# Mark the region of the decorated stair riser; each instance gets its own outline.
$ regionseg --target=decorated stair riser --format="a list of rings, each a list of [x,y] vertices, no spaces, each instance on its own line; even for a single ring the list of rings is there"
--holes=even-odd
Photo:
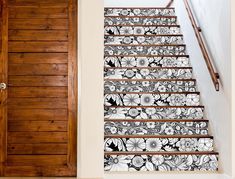
[[[104,55],[108,56],[109,55],[154,55],[186,55],[186,49],[185,45],[157,45],[153,46],[145,45],[146,46],[140,45],[117,45],[106,45],[104,49]]]
[[[139,152],[147,151],[148,152],[174,152],[179,151],[183,152],[208,151],[208,152],[213,151],[213,139],[211,138],[165,138],[167,137],[161,138],[116,138],[106,137],[104,143],[104,150],[108,152],[114,151],[117,152],[129,151],[134,152],[138,151]]]
[[[144,80],[138,81],[134,80],[130,81],[118,80],[120,81],[110,80],[106,80],[104,83],[104,87],[105,93],[118,92],[195,92],[196,90],[196,82],[192,80],[188,81],[184,81],[180,80],[176,81],[177,80],[153,81],[142,81]]]
[[[212,154],[196,155],[191,154],[185,155],[181,154],[175,155],[166,155],[168,154],[162,155],[150,155],[146,154],[140,155],[136,154],[138,155],[105,155],[104,160],[104,167],[105,171],[217,171],[218,167],[218,158],[216,154]]]
[[[186,57],[105,57],[105,67],[147,67],[190,67],[189,59]]]
[[[177,25],[144,25],[146,26],[140,25],[136,25],[132,26],[128,25],[118,25],[120,26],[113,25],[109,25],[111,26],[106,26],[104,30],[105,35],[171,35],[180,35],[181,32],[179,26]]]
[[[128,44],[145,45],[170,45],[176,45],[183,44],[183,40],[182,36],[143,36],[137,35],[139,36],[105,36],[105,41],[104,39],[105,44],[109,45],[118,44],[122,45],[123,44]]]
[[[110,16],[106,16],[104,23],[104,24],[108,26],[109,25],[177,25],[177,18],[174,16],[163,17],[159,16],[145,17],[147,16],[137,17],[139,16],[127,17],[120,17]]]
[[[159,8],[160,9],[152,8],[115,8],[105,8],[104,13],[105,16],[171,16],[175,15],[175,10],[172,8],[165,9]]]
[[[145,68],[120,68],[105,68],[104,71],[104,78],[107,79],[152,79],[192,79],[192,69],[190,68]]]
[[[200,95],[191,93],[191,94],[141,94],[133,94],[129,93],[131,94],[106,94],[104,97],[104,104],[107,106],[199,106],[199,96]]]
[[[204,108],[200,102],[200,94],[197,90],[196,81],[193,77],[193,73],[181,31],[173,8],[105,8],[104,13],[105,17],[104,24],[104,125],[104,171],[218,171],[218,153],[214,152],[214,147],[213,136],[210,136],[208,128],[209,121],[204,119]]]
[[[190,107],[186,108],[180,107],[160,107],[156,108],[152,107],[143,107],[145,108],[138,107],[132,108],[134,107],[105,107],[104,110],[104,117],[108,119],[203,119],[203,112],[204,108],[202,107]]]
[[[163,135],[169,135],[169,137],[173,135],[208,135],[208,121],[192,121],[180,122],[176,120],[170,122],[166,120],[163,122],[158,120],[152,121],[149,118],[145,121],[134,121],[130,120],[126,121],[116,120],[108,120],[104,122],[104,127],[105,135],[141,135],[139,136],[148,135],[152,135],[156,136]]]

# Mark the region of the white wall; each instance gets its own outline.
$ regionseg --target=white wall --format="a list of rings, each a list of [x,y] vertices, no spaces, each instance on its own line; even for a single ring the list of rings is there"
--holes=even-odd
[[[79,0],[79,40],[78,38],[79,46],[78,52],[79,58],[78,57],[79,65],[79,103],[78,101],[79,109],[79,116],[78,118],[79,122],[78,145],[78,178],[103,178],[103,105],[103,25],[103,0]]]
[[[215,63],[216,68],[220,76],[220,91],[216,92],[212,82],[195,36],[182,0],[178,0],[175,4],[176,8],[176,12],[179,17],[179,22],[181,26],[185,41],[194,71],[194,74],[197,80],[203,105],[205,105],[206,115],[210,122],[210,128],[215,138],[216,149],[220,152],[220,172],[224,172],[230,176],[232,172],[231,163],[231,141],[232,143],[231,134],[231,68],[231,64],[230,55],[231,51],[230,44],[230,7],[229,0],[192,0],[194,9],[200,22],[203,33],[206,39]]]
[[[233,179],[235,179],[235,51],[233,50],[232,51],[232,56],[231,60],[232,66],[231,64],[232,74],[232,134],[233,138],[232,143],[232,149],[233,153],[232,158],[233,163],[232,164],[232,173]],[[231,4],[231,15],[232,13],[231,23],[232,27],[231,28],[231,36],[232,34],[231,43],[231,49],[235,49],[235,1],[232,1]]]

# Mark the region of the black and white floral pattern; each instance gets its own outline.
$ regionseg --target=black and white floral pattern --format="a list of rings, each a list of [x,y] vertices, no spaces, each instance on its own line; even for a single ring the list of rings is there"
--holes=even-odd
[[[117,17],[113,16],[115,17],[106,17],[104,23],[106,26],[115,25],[177,25],[177,21],[176,17],[134,17]]]
[[[167,9],[151,8],[152,9],[146,8],[105,8],[104,11],[104,15],[107,16],[171,16],[175,15],[175,10],[173,9]]]
[[[104,167],[105,171],[217,171],[218,169],[218,160],[217,155],[213,154],[201,155],[182,155],[178,154],[180,155],[105,155],[104,162]]]
[[[105,35],[164,35],[175,34],[173,35],[180,34],[181,32],[179,26],[175,25],[169,26],[160,25],[152,26],[154,25],[149,26],[145,25],[146,26],[134,26],[136,27],[130,26],[123,26],[119,25],[121,26],[106,26],[104,31]]]
[[[213,139],[209,138],[156,138],[114,138],[106,137],[104,143],[104,151],[111,152],[121,152],[125,151],[134,152],[141,152],[145,151],[150,152],[174,152],[178,151],[185,152],[192,152],[199,151],[203,152],[207,151],[208,152],[213,151]]]
[[[104,63],[105,67],[190,67],[189,58],[187,57],[105,57],[105,59]]]
[[[106,68],[104,71],[104,78],[107,79],[192,79],[192,69],[188,69],[182,68],[183,69],[178,68],[174,69],[164,68],[150,68],[152,69],[144,68],[134,68],[136,69],[124,68],[119,69],[117,68]]]
[[[153,121],[147,122],[121,121],[123,122],[113,121],[105,121],[104,126],[105,135],[208,135],[208,122],[199,122],[195,121],[183,122],[155,122]]]
[[[200,99],[196,86],[196,80],[193,79],[192,70],[184,43],[180,28],[177,24],[177,20],[174,9],[170,8],[105,8],[104,33],[104,118],[104,151],[105,153],[104,164],[105,171],[213,171],[217,171],[218,167],[218,154],[213,151],[213,137],[209,136],[208,125],[208,121],[204,119],[204,107],[200,105]]]
[[[116,92],[195,92],[196,90],[196,82],[194,81],[181,81],[183,80],[177,81],[174,80],[170,81],[121,81],[123,80],[117,81],[113,81],[109,80],[111,81],[105,81],[104,85],[104,89],[105,93]]]
[[[104,54],[105,56],[112,55],[150,55],[154,56],[159,55],[186,55],[186,48],[184,45],[172,46],[132,46],[126,46],[118,45],[116,46],[106,45],[104,49]]]
[[[107,106],[197,106],[200,104],[199,99],[199,95],[197,94],[148,94],[150,93],[142,94],[130,93],[128,94],[106,94],[104,97],[104,104]]]
[[[203,119],[203,108],[201,107],[195,107],[185,108],[177,107],[179,108],[173,107],[163,107],[159,108],[149,107],[144,108],[138,107],[134,108],[128,107],[105,107],[104,110],[104,117],[108,119]]]
[[[125,44],[148,45],[166,45],[170,44],[173,45],[183,44],[183,40],[182,36],[141,36],[137,35],[139,36],[105,36],[104,43],[108,45],[117,44]]]

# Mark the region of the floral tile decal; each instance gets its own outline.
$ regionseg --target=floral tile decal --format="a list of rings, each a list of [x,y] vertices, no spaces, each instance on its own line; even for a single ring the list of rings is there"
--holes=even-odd
[[[111,8],[105,8],[104,11],[104,15],[107,16],[171,16],[175,15],[175,10],[173,9],[156,9],[150,8],[152,9],[136,8],[119,8],[115,9]]]
[[[104,49],[104,54],[105,56],[112,55],[154,55],[186,55],[186,49],[184,45],[178,46],[130,46],[110,46],[106,45]]]
[[[138,122],[132,121],[134,122],[124,121],[120,122],[116,121],[105,121],[104,126],[105,135],[208,135],[208,122],[199,122],[195,121],[183,122],[152,122],[154,121],[148,122],[141,122],[143,121]]]
[[[217,156],[213,154],[203,155],[182,155],[178,154],[180,155],[105,155],[104,162],[104,167],[105,171],[217,171],[218,165],[218,160]]]
[[[189,58],[185,57],[105,57],[105,61],[104,63],[105,67],[190,67],[190,65]]]
[[[139,107],[135,108],[128,107],[122,108],[124,107],[105,107],[104,110],[104,118],[111,119],[203,119],[203,107],[185,108],[165,107],[158,108],[150,107],[143,108]]]
[[[140,44],[149,45],[158,45],[163,44],[161,45],[174,44],[183,44],[183,40],[182,36],[105,36],[105,38],[104,43],[108,45],[111,44],[135,44],[142,45]]]
[[[104,30],[105,35],[164,35],[175,34],[173,35],[179,34],[181,33],[180,28],[177,26],[168,26],[168,27],[156,25],[157,26],[150,25],[152,26],[148,26],[146,25],[144,26],[139,26],[135,27],[131,26],[106,26]]]
[[[116,92],[195,92],[196,90],[196,86],[195,81],[169,81],[121,81],[123,80],[117,81],[113,81],[109,80],[111,81],[105,81],[104,85],[104,89],[105,93]]]
[[[141,152],[145,151],[152,152],[166,152],[164,151],[171,152],[179,151],[184,152],[206,151],[213,151],[213,139],[209,138],[172,138],[168,137],[170,138],[105,138],[104,143],[104,151],[109,151],[107,152],[114,151],[118,152],[122,151]]]
[[[121,17],[106,17],[104,23],[106,26],[111,25],[177,25],[177,19],[174,17],[140,17],[123,17],[119,16]]]
[[[200,100],[200,94],[197,90],[196,81],[194,78],[192,69],[186,47],[180,27],[177,23],[177,19],[174,8],[104,8],[104,123],[104,171],[218,171],[218,153],[214,151],[214,141],[208,130],[209,121],[205,119],[203,107]]]
[[[133,93],[135,94],[106,94],[104,98],[104,104],[107,106],[198,106],[199,104],[199,95],[197,94],[146,94],[137,94]]]
[[[136,69],[138,68],[128,69],[118,69],[106,68],[104,71],[104,78],[107,79],[192,79],[192,70],[190,69],[179,69],[157,68],[152,68],[150,69],[146,68]]]

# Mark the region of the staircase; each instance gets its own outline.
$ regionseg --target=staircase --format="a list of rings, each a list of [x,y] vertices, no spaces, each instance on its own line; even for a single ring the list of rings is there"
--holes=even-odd
[[[105,132],[104,143],[104,167],[105,171],[218,171],[218,153],[214,152],[213,139],[208,130],[208,120],[204,119],[204,107],[200,102],[200,92],[197,92],[196,81],[193,77],[192,69],[180,29],[175,14],[174,8],[105,8],[105,17],[104,80],[104,128]]]

